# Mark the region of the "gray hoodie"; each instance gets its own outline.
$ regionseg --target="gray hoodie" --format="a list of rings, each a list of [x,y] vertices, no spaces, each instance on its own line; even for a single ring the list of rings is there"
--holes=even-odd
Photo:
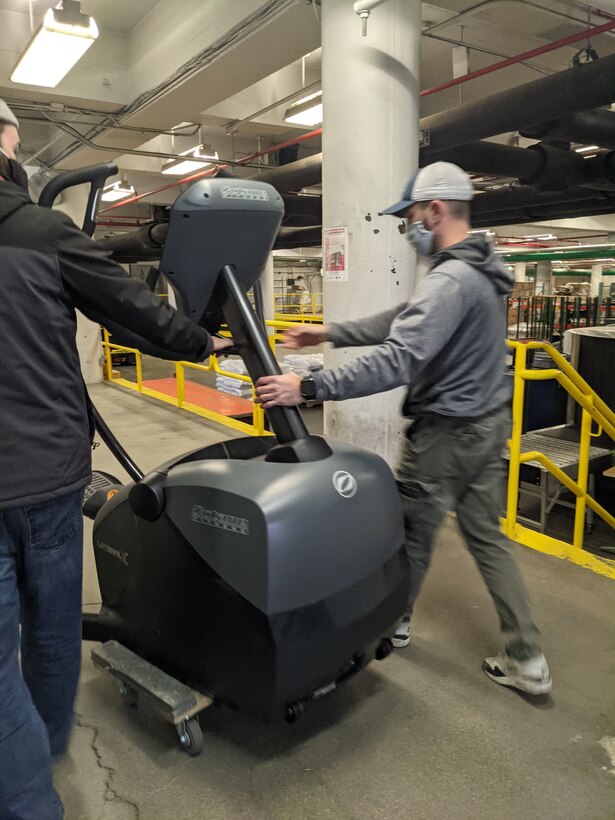
[[[506,320],[505,296],[511,292],[515,278],[495,255],[489,242],[482,236],[472,236],[438,253],[430,271],[418,287],[411,301],[366,319],[332,324],[330,339],[336,347],[378,345],[347,365],[313,374],[319,400],[343,400],[388,391],[406,384],[408,392],[403,409],[404,416],[412,418],[427,413],[474,418],[493,411],[510,399],[510,389],[504,375]]]

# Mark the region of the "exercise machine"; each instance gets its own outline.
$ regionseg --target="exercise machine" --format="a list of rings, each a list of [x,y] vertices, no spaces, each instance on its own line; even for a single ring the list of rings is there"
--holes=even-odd
[[[367,450],[309,434],[297,407],[266,411],[274,436],[237,438],[184,454],[143,475],[98,415],[97,424],[105,440],[133,480],[125,486],[98,473],[84,509],[94,520],[94,550],[103,603],[99,615],[84,615],[83,638],[103,643],[93,651],[94,662],[116,676],[129,703],[142,693],[152,699],[176,726],[182,745],[191,755],[199,752],[203,741],[195,714],[212,701],[262,718],[296,720],[308,704],[325,696],[374,659],[383,659],[392,651],[391,636],[406,607],[409,580],[401,510],[395,481],[385,461]],[[263,328],[246,294],[259,278],[283,217],[283,200],[271,185],[251,180],[212,178],[199,181],[179,196],[173,206],[160,269],[176,294],[178,307],[213,333],[225,322],[252,379],[281,373]]]

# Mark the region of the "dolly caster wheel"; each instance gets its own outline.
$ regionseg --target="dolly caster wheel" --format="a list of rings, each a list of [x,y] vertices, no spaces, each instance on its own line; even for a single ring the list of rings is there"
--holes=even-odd
[[[194,717],[187,720],[182,721],[177,727],[180,743],[184,751],[190,756],[198,756],[202,751],[204,743],[203,733],[197,718]]]
[[[303,715],[305,711],[304,704],[300,702],[296,702],[287,706],[285,719],[288,724],[293,724],[299,720]]]
[[[393,650],[393,646],[392,641],[388,638],[383,638],[380,642],[376,650],[375,655],[375,659],[379,661],[383,660],[391,654]]]
[[[126,683],[121,683],[119,687],[119,692],[122,699],[127,706],[137,706],[139,698],[139,692],[128,684]]]

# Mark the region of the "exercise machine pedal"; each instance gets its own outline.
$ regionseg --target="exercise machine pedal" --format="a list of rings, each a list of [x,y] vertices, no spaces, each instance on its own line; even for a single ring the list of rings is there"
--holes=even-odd
[[[85,516],[94,520],[98,512],[105,502],[112,498],[123,486],[119,479],[111,474],[100,471],[93,471],[91,483],[85,487],[84,494],[83,513]]]

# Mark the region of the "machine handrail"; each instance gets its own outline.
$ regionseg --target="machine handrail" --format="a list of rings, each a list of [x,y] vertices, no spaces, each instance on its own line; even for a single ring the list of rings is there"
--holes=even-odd
[[[39,197],[38,204],[43,207],[51,207],[59,195],[68,188],[83,184],[90,183],[90,189],[82,229],[89,237],[93,235],[96,225],[97,213],[100,200],[100,193],[107,179],[118,173],[118,165],[113,162],[106,162],[74,170],[63,172],[49,181],[44,188]]]

